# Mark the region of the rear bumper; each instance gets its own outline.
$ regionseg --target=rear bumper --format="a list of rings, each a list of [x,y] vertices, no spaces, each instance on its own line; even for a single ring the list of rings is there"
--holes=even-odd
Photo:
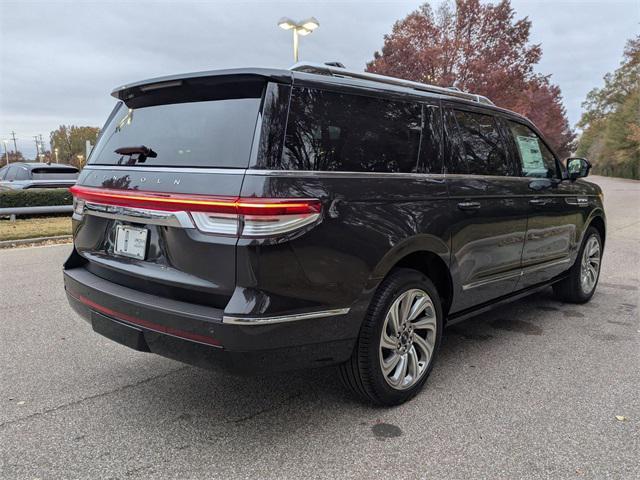
[[[91,273],[82,267],[64,270],[64,283],[69,303],[80,316],[90,323],[96,332],[126,346],[141,351],[147,351],[190,364],[207,368],[221,368],[242,374],[253,374],[323,366],[343,362],[351,355],[355,339],[344,337],[354,330],[354,322],[360,322],[344,309],[328,312],[302,312],[284,318],[246,319],[225,316],[221,309],[173,300],[141,292],[110,282]]]

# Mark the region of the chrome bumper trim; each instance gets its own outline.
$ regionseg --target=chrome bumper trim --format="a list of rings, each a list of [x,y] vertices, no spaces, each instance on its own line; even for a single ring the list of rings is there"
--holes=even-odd
[[[140,223],[182,228],[195,228],[193,221],[187,212],[181,211],[165,211],[108,205],[90,202],[85,202],[83,209],[83,215],[89,215],[134,223]]]
[[[343,308],[339,309],[336,309],[288,315],[265,317],[240,317],[223,315],[223,323],[241,325],[248,325],[252,326],[296,321],[309,319],[343,315],[347,314],[350,310],[350,308]]]

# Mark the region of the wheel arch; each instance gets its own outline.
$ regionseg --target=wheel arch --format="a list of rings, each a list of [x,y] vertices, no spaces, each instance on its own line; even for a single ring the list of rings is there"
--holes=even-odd
[[[452,303],[454,290],[453,285],[453,280],[450,269],[450,258],[448,246],[440,239],[427,235],[420,235],[398,245],[383,258],[376,267],[372,276],[372,283],[379,284],[394,268],[411,268],[419,271],[431,279],[440,294],[443,311],[446,315]]]
[[[606,225],[605,220],[602,214],[596,212],[592,217],[588,223],[586,228],[593,226],[597,230],[600,235],[603,247],[605,243],[606,231]]]

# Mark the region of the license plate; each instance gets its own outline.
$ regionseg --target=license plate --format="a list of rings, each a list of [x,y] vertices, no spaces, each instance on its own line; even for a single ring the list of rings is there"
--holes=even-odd
[[[148,233],[147,229],[121,225],[116,226],[116,243],[114,249],[114,253],[120,255],[144,260],[146,255],[146,249]]]

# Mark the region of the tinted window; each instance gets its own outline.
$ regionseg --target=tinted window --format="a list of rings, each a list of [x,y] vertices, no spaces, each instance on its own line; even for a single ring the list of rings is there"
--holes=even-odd
[[[518,151],[522,170],[522,176],[531,177],[552,178],[556,177],[556,164],[554,156],[534,131],[528,127],[518,123],[509,121],[508,124]]]
[[[26,170],[27,169],[18,165],[15,165],[11,167],[10,166],[6,176],[5,180],[25,180],[26,176],[25,177]]]
[[[434,105],[428,105],[424,104],[423,110],[422,142],[420,148],[420,173],[442,173],[443,169],[442,150],[442,126],[440,108]]]
[[[8,167],[6,176],[3,178],[6,180],[15,180],[16,178],[16,173],[18,170],[18,166]]]
[[[388,101],[369,97],[298,88],[293,89],[285,140],[285,145],[280,168],[296,170],[393,172],[415,172],[416,168],[421,132],[421,106],[417,104]]]
[[[26,180],[30,178],[29,170],[27,168],[23,167],[16,167],[15,180]]]
[[[495,118],[490,115],[454,110],[453,114],[457,127],[459,143],[457,151],[452,153],[458,157],[453,159],[453,168],[459,170],[451,173],[463,173],[481,175],[492,175],[505,176],[513,174]]]
[[[155,105],[130,110],[122,103],[106,126],[90,157],[90,164],[127,164],[131,157],[113,153],[117,149],[123,147],[145,146],[157,153],[157,157],[147,159],[141,166],[229,167],[247,168],[261,98],[234,98],[209,101]]]

